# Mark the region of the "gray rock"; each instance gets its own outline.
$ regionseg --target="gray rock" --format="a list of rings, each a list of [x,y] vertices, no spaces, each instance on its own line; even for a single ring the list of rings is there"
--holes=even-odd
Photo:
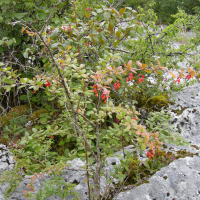
[[[8,168],[8,163],[4,162],[0,162],[0,171],[2,171],[6,170],[7,166]]]
[[[118,200],[155,200],[169,200],[176,199],[180,200],[191,199],[196,199],[194,200],[200,199],[200,160],[198,156],[188,157],[179,159],[174,161],[168,166],[163,168],[150,178],[148,183],[143,184],[131,190],[122,192],[113,199]]]
[[[7,159],[5,155],[4,154],[1,158],[2,163],[3,162],[6,162],[6,158]]]

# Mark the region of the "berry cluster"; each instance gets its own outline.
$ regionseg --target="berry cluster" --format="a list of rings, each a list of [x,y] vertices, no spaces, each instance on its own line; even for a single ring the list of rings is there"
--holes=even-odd
[[[142,81],[143,83],[144,79],[144,75],[140,74],[138,75],[139,79],[138,77],[138,82],[140,85]]]
[[[119,80],[116,81],[118,82],[113,84],[115,88],[115,90],[119,89],[119,88],[121,84],[120,85]]]
[[[187,75],[186,78],[188,81],[191,77],[191,75]]]
[[[51,87],[51,83],[47,80],[45,86],[48,87],[48,86]]]
[[[104,102],[105,103],[106,103],[106,99],[110,98],[109,97],[109,95],[102,94],[101,97],[101,98]]]
[[[173,81],[175,82],[173,83],[178,82],[179,85],[180,81],[180,77],[177,77],[177,80]]]
[[[60,63],[60,66],[63,62],[62,60]],[[64,68],[64,65],[62,65],[62,68]]]
[[[69,32],[71,29],[71,23],[67,29]],[[65,32],[65,28],[64,26],[64,30]]]
[[[153,154],[149,151],[148,150],[146,154],[150,159],[152,157],[153,159]]]
[[[99,87],[96,83],[93,87],[94,88],[93,92],[94,92],[96,97],[98,97],[98,94],[97,89],[99,89]]]
[[[90,12],[93,8],[92,7],[88,7],[84,10]]]
[[[126,82],[131,81],[133,78],[133,73],[130,73],[128,79],[127,77]]]

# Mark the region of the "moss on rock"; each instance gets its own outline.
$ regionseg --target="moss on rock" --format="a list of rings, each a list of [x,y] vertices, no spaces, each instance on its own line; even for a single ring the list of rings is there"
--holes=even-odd
[[[0,117],[0,127],[4,127],[5,125],[9,125],[11,119],[15,117],[16,115],[19,116],[26,114],[28,114],[28,112],[29,108],[30,108],[28,104],[24,105],[23,105],[12,108],[13,109],[9,111],[6,115],[7,116],[4,116]]]
[[[46,109],[42,109],[38,110],[32,113],[31,117],[30,115],[28,119],[29,121],[34,120],[38,118],[40,118],[38,117],[42,114],[48,113],[50,112]]]
[[[143,107],[157,111],[160,111],[164,106],[165,108],[168,107],[168,102],[166,98],[167,97],[161,96],[154,96],[150,98],[149,98],[146,103]]]

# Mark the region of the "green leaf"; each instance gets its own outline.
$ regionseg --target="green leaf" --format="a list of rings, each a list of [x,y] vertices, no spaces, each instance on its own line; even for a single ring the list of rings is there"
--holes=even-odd
[[[124,117],[120,115],[115,116],[119,119],[122,119]]]
[[[3,18],[4,17],[0,16],[0,22],[3,22]]]
[[[59,145],[64,145],[65,144],[64,140],[63,140],[59,142]]]
[[[25,19],[24,20],[28,22],[32,22],[33,20],[33,19],[27,16],[23,18]]]
[[[146,145],[144,144],[141,145],[141,150],[144,150],[142,151],[146,150]]]
[[[20,143],[20,145],[22,145],[26,144],[26,140],[22,140]]]
[[[108,11],[106,11],[103,15],[105,20],[109,20],[110,16],[111,18],[111,13]]]
[[[12,45],[14,41],[12,40],[14,39],[11,39],[7,41],[7,45],[10,46]]]
[[[125,40],[123,43],[126,48],[128,49],[132,49],[132,46]]]
[[[5,86],[3,87],[7,90],[5,91],[8,92],[11,90],[11,86]]]
[[[101,9],[97,9],[96,12],[98,13],[102,13],[103,10]]]
[[[28,52],[25,51],[23,54],[24,58],[28,58]]]
[[[32,130],[35,134],[37,131],[37,129],[36,128],[32,128]]]
[[[49,162],[48,163],[47,161],[46,166],[48,169],[51,165],[51,163]]]
[[[28,100],[27,95],[21,95],[20,98],[20,100],[27,100],[27,98]]]
[[[21,78],[20,81],[22,84],[28,83],[30,79],[28,78]]]
[[[69,152],[69,149],[65,149],[64,153],[66,157],[67,155],[68,157]]]
[[[39,120],[41,124],[42,123],[43,124],[47,122],[49,120],[45,117],[44,117]]]
[[[24,16],[24,13],[15,13],[14,16],[15,18],[20,19]]]
[[[140,144],[144,142],[145,141],[141,138],[137,138],[137,139]]]
[[[2,40],[0,40],[0,45],[4,44],[4,41]]]
[[[122,110],[122,116],[124,117],[126,115],[126,111],[124,110]]]
[[[11,79],[7,79],[7,78],[3,81],[7,84],[13,84],[14,82],[15,81]]]
[[[128,116],[126,116],[125,119],[129,122],[131,122],[131,118]]]
[[[5,5],[6,4],[10,4],[10,0],[4,0]]]

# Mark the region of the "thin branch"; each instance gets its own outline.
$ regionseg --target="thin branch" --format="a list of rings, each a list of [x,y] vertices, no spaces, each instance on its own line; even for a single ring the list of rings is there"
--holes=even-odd
[[[43,26],[41,30],[40,29],[40,34],[43,33],[44,30],[46,26],[52,15],[54,10],[62,0],[61,0],[56,4],[55,5],[51,11],[51,12],[48,17],[45,21]]]
[[[80,113],[77,112],[77,114],[79,114],[81,116],[87,121],[95,128],[96,128],[96,125],[86,117]]]

